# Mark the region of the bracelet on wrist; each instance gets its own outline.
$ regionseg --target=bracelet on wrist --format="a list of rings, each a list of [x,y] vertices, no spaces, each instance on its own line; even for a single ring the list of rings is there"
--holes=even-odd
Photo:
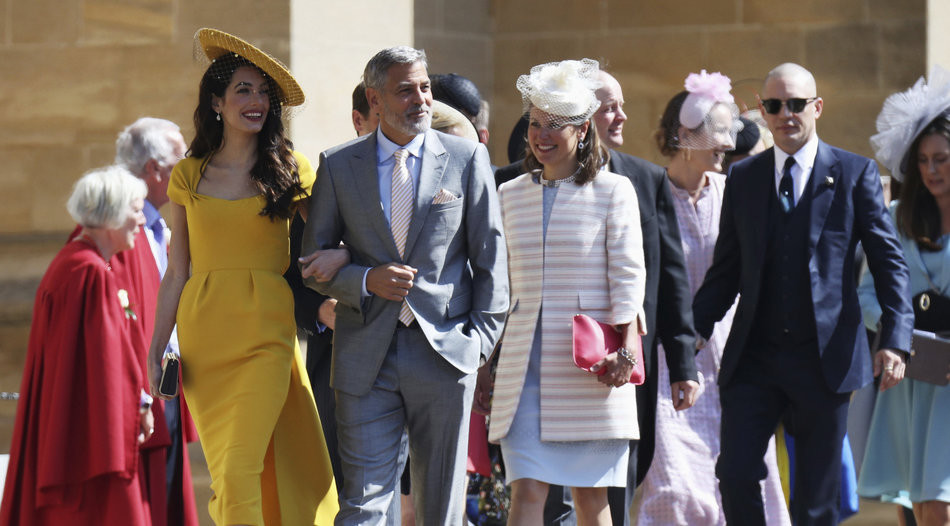
[[[143,392],[140,396],[140,403],[139,407],[141,412],[147,412],[151,407],[153,403],[153,397]]]
[[[617,349],[617,354],[631,366],[637,366],[637,360],[630,351],[622,346]]]

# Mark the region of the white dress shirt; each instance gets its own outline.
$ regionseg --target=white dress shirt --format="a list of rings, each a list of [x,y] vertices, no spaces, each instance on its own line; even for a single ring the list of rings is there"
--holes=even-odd
[[[815,160],[817,155],[819,140],[816,134],[801,148],[792,156],[795,160],[795,164],[791,170],[793,180],[794,200],[795,204],[799,203],[814,166]],[[784,168],[786,160],[790,155],[776,146],[774,149],[775,165],[774,180],[776,195],[779,195],[779,188],[781,180],[784,174]]]

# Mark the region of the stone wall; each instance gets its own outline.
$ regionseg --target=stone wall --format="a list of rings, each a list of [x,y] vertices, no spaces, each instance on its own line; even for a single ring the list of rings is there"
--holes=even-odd
[[[123,126],[144,115],[167,118],[181,124],[187,138],[191,136],[191,114],[194,108],[201,68],[192,58],[192,36],[198,28],[209,24],[238,34],[285,60],[289,57],[289,5],[285,2],[268,2],[266,10],[255,0],[189,2],[181,0],[2,0],[0,42],[0,153],[5,161],[0,167],[0,234],[66,231],[72,224],[63,206],[71,185],[85,170],[112,162],[114,138]]]
[[[661,5],[648,0],[601,0],[583,3],[570,0],[497,0],[492,3],[494,83],[493,96],[493,159],[504,159],[507,137],[521,110],[520,96],[514,86],[515,79],[536,64],[565,58],[596,57],[618,78],[625,92],[627,121],[623,151],[663,163],[651,138],[665,104],[681,87],[686,74],[701,70],[720,71],[733,79],[739,104],[752,106],[763,76],[777,64],[788,61],[800,63],[816,75],[820,95],[825,99],[825,111],[818,125],[819,135],[826,141],[869,156],[868,138],[874,131],[874,121],[887,94],[909,87],[926,70],[926,0],[895,2],[888,0],[805,0],[797,2],[776,2],[768,0],[682,0]]]
[[[193,135],[190,119],[196,103],[198,81],[203,69],[192,58],[192,36],[199,27],[212,26],[236,33],[287,61],[289,54],[289,5],[286,1],[218,0],[0,0],[0,160],[0,288],[0,391],[19,390],[34,294],[41,275],[73,226],[64,206],[73,182],[87,170],[113,162],[115,136],[127,124],[144,115],[167,118],[180,124],[187,139]],[[7,452],[15,402],[0,401],[0,453]]]

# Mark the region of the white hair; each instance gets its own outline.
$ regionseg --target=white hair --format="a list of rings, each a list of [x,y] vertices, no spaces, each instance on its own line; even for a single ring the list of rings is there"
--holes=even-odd
[[[146,164],[153,159],[165,166],[178,161],[174,148],[176,144],[173,135],[181,133],[178,125],[168,120],[149,117],[142,117],[124,129],[117,137],[115,163],[125,168],[134,175],[143,177]]]
[[[124,167],[113,165],[88,171],[75,184],[66,205],[68,212],[77,223],[84,227],[118,229],[128,217],[131,210],[131,203],[137,199],[145,199],[148,189],[142,180],[134,176]]]

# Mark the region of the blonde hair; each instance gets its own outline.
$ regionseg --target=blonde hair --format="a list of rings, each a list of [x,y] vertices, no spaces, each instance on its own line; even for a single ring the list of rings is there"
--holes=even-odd
[[[475,128],[465,115],[448,105],[440,101],[433,100],[432,111],[432,120],[431,125],[432,129],[453,135],[479,142],[478,134]]]

